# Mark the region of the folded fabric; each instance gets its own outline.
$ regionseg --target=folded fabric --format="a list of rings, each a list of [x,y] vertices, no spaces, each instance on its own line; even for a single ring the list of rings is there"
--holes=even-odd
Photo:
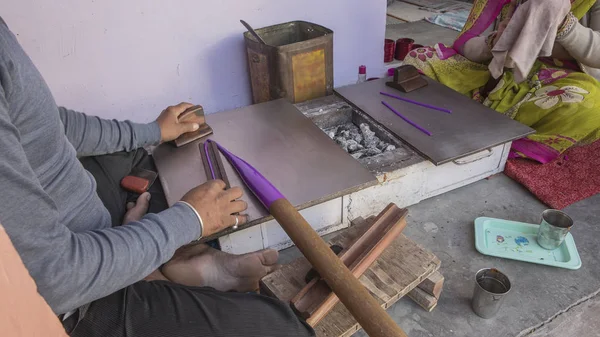
[[[512,68],[517,84],[525,80],[537,58],[551,55],[559,26],[570,11],[571,5],[570,0],[529,0],[517,9],[492,51],[493,58],[489,66],[490,73],[496,79],[503,75],[504,68]]]

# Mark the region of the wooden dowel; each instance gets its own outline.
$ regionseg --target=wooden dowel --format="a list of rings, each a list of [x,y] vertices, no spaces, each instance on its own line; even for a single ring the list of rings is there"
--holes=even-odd
[[[360,282],[332,251],[329,247],[287,199],[280,199],[273,202],[269,208],[270,212],[302,253],[317,271],[369,336],[374,337],[406,337],[406,335]]]

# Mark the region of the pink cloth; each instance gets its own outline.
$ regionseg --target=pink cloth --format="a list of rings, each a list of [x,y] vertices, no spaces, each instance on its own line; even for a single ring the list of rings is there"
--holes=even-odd
[[[493,58],[489,66],[490,73],[496,79],[503,75],[504,68],[512,68],[516,83],[521,83],[526,79],[533,65],[538,57],[551,56],[558,29],[571,8],[570,0],[530,0],[518,7],[498,41],[492,50]]]

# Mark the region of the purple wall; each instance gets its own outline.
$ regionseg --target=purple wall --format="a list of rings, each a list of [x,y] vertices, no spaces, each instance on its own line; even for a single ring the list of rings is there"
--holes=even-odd
[[[104,117],[142,121],[152,120],[167,105],[185,101],[202,104],[209,113],[251,104],[244,43],[241,33],[245,30],[238,20],[243,19],[256,27],[260,27],[295,20],[305,20],[320,24],[334,30],[334,58],[335,86],[355,83],[359,64],[368,65],[369,76],[379,76],[383,71],[383,40],[385,32],[386,5],[384,1],[346,0],[282,0],[212,1],[174,0],[170,1],[132,0],[126,1],[22,0],[12,1],[3,7],[1,14],[45,77],[59,104]]]

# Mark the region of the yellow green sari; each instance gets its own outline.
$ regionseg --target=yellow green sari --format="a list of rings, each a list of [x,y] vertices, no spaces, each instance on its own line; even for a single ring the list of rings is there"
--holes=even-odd
[[[491,77],[486,64],[478,64],[467,59],[457,52],[470,38],[481,35],[498,17],[509,16],[514,9],[514,2],[503,0],[476,0],[465,26],[452,47],[440,45],[415,49],[409,53],[404,62],[415,66],[426,75],[463,94],[468,95],[489,107],[535,129],[537,133],[513,142],[511,157],[525,157],[544,163],[552,161],[571,146],[578,144],[586,144],[600,139],[600,83],[594,78],[582,72],[576,64],[554,59],[541,59],[536,62],[528,77],[527,82],[515,83],[512,72],[506,71],[494,89],[484,99],[480,92]],[[572,4],[572,12],[580,20],[595,2],[595,0],[574,0]]]

